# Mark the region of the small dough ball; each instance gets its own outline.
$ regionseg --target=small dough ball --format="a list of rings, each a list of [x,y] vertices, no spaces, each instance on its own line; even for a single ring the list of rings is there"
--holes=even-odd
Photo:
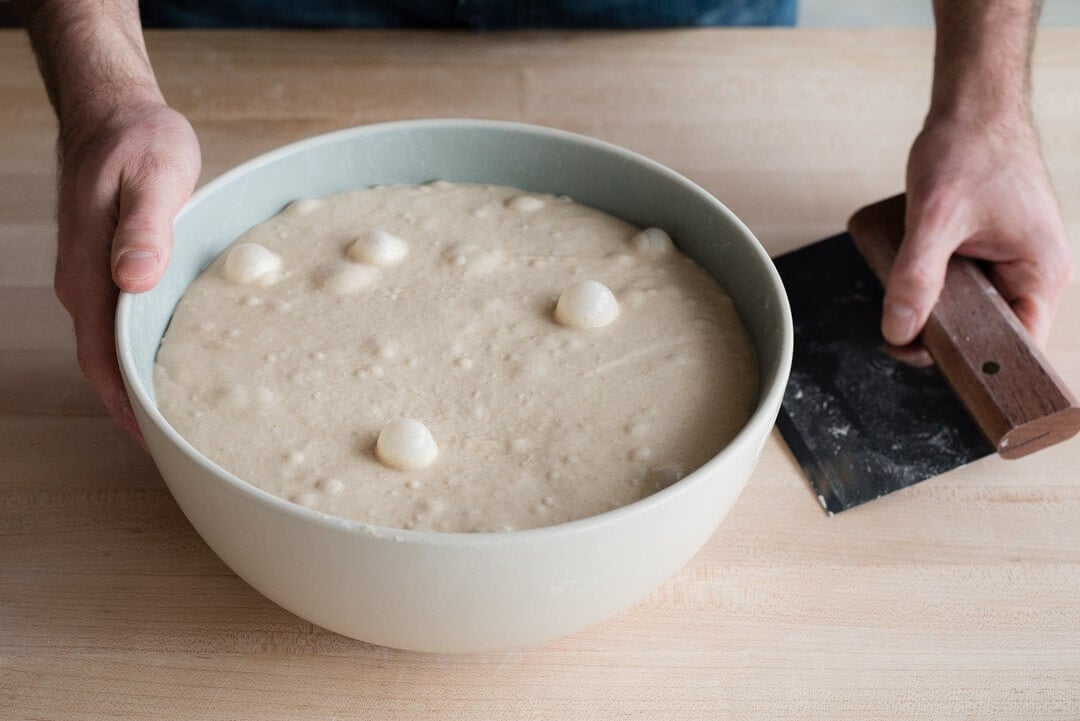
[[[349,258],[357,262],[380,266],[392,266],[401,262],[407,255],[409,251],[408,244],[402,239],[386,231],[376,230],[366,237],[358,238],[349,248],[347,252]]]
[[[631,240],[631,244],[638,253],[650,258],[660,258],[670,254],[674,247],[673,243],[669,235],[664,230],[654,227],[650,227],[634,235]]]
[[[224,274],[227,279],[235,283],[248,285],[255,284],[263,286],[270,285],[278,279],[282,266],[282,260],[279,256],[261,245],[254,243],[240,243],[229,250],[224,263]]]
[[[386,466],[401,470],[416,470],[429,466],[435,459],[438,453],[437,445],[429,429],[421,422],[411,418],[403,417],[391,421],[384,426],[378,437],[376,445],[376,456]]]
[[[321,208],[324,204],[322,200],[315,198],[311,199],[299,199],[289,204],[286,209],[287,212],[297,215],[308,215]]]
[[[602,283],[592,280],[584,280],[569,286],[559,297],[555,310],[555,320],[565,326],[582,329],[596,328],[606,326],[613,322],[619,314],[619,305],[612,291]]]
[[[545,204],[544,199],[529,195],[520,195],[510,198],[506,203],[507,207],[516,211],[527,214],[536,212],[543,208]]]

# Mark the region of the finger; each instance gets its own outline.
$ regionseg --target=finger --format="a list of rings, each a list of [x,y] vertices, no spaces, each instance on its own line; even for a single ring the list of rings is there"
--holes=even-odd
[[[1036,345],[1044,348],[1048,340],[1053,318],[1053,314],[1049,307],[1036,298],[1030,297],[1025,297],[1014,300],[1011,305],[1018,318],[1028,331]]]
[[[75,330],[78,363],[81,370],[92,383],[110,415],[124,431],[145,447],[144,441],[136,421],[124,386],[115,352],[115,332],[113,318],[118,291],[107,276],[103,273],[98,276],[87,275],[77,292],[80,302],[73,315]]]
[[[1056,310],[1063,294],[1072,277],[1072,260],[1067,243],[1062,232],[1061,241],[1040,245],[1040,254],[1034,260],[1026,259],[992,265],[988,274],[991,281],[1010,305],[1037,345],[1044,348],[1049,337]],[[1035,229],[1035,237],[1053,237],[1048,233],[1040,233]]]
[[[1034,264],[1025,262],[995,264],[990,268],[989,275],[991,281],[1011,307],[1020,322],[1027,330],[1033,341],[1040,347],[1045,347],[1053,321],[1056,307],[1065,283],[1060,288],[1055,274],[1038,268]],[[1061,277],[1067,278],[1067,273]]]
[[[111,268],[113,281],[122,290],[130,292],[143,292],[154,287],[165,271],[171,253],[173,220],[191,192],[192,184],[186,179],[164,167],[155,166],[155,170],[124,178],[121,182],[118,221],[112,244]]]
[[[918,368],[924,368],[934,365],[933,359],[923,345],[920,342],[916,341],[905,346],[895,346],[887,343],[883,344],[883,351],[892,358],[911,367]]]
[[[904,346],[914,341],[922,329],[941,292],[949,259],[959,242],[950,240],[956,236],[944,221],[917,218],[907,223],[908,230],[902,242],[889,276],[884,298],[881,330],[886,341],[895,346]]]
[[[69,312],[74,322],[78,364],[82,372],[91,382],[110,415],[122,429],[143,445],[143,440],[125,391],[116,359],[113,319],[118,291],[109,274],[110,244],[114,229],[111,208],[115,206],[108,193],[100,190],[108,185],[103,182],[84,190],[77,190],[69,183],[62,187],[59,219],[55,288],[57,297]]]

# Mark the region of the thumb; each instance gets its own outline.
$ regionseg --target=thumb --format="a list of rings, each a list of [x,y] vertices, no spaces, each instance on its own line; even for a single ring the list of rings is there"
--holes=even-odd
[[[112,245],[111,264],[113,281],[121,290],[129,292],[144,292],[154,287],[164,273],[170,258],[173,236],[173,220],[191,192],[191,186],[184,180],[173,177],[166,171],[152,176],[125,178],[120,187],[119,215]]]
[[[948,261],[957,245],[949,242],[950,233],[941,225],[915,221],[907,224],[908,228],[889,275],[884,297],[881,330],[886,341],[892,345],[904,346],[914,341],[922,330],[943,288]]]

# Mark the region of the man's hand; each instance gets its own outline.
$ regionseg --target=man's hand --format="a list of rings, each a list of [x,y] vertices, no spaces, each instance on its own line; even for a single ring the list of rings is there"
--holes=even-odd
[[[114,313],[119,290],[141,292],[153,288],[163,274],[170,257],[173,219],[192,191],[200,172],[200,150],[189,121],[166,105],[153,74],[141,30],[136,0],[16,0],[36,53],[46,88],[59,121],[58,251],[55,278],[56,294],[74,320],[79,364],[118,423],[138,440],[142,441],[119,372],[114,343]]]
[[[941,291],[949,258],[954,252],[989,262],[988,275],[1039,345],[1045,344],[1058,302],[1073,270],[1065,228],[1047,175],[1029,110],[1030,78],[1029,63],[1038,11],[1038,0],[935,0],[937,42],[932,103],[924,128],[913,145],[908,163],[906,233],[886,287],[882,327],[885,340],[898,347],[911,343],[922,329]]]
[[[101,121],[91,122],[62,138],[58,212],[58,251],[55,278],[56,295],[74,320],[78,362],[118,424],[137,439],[141,439],[121,378],[115,352],[114,315],[118,291],[143,292],[154,287],[164,272],[170,256],[173,218],[191,193],[200,172],[200,149],[188,120],[159,101],[122,108]]]
[[[912,342],[924,324],[943,286],[948,259],[954,252],[989,262],[989,277],[1040,346],[1046,343],[1056,307],[1071,276],[1071,256],[1065,230],[1039,151],[1036,133],[1024,119],[993,127],[947,120],[929,121],[912,148],[908,164],[906,234],[889,279],[883,321],[883,335],[894,346]]]

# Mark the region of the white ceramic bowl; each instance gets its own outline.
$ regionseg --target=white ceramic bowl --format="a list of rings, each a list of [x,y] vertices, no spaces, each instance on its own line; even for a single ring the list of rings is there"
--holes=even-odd
[[[365,126],[308,139],[258,157],[210,182],[192,197],[175,221],[175,245],[168,273],[154,291],[121,297],[117,314],[117,340],[120,365],[136,416],[152,456],[175,499],[202,538],[239,575],[274,602],[312,622],[354,638],[398,648],[446,652],[497,650],[523,646],[567,634],[609,617],[637,602],[682,567],[714,532],[743,489],[775,420],[787,379],[792,351],[792,327],[786,297],[774,266],[749,230],[724,206],[699,187],[665,167],[618,147],[566,132],[519,124],[469,120],[430,120]],[[176,303],[189,284],[231,240],[296,199],[384,183],[420,183],[436,179],[503,184],[533,191],[563,194],[642,226],[664,227],[732,296],[757,347],[761,395],[753,416],[731,444],[701,468],[666,489],[623,508],[571,523],[516,532],[467,534],[399,530],[339,519],[295,505],[254,487],[214,464],[182,438],[156,409],[151,381],[153,360]]]

